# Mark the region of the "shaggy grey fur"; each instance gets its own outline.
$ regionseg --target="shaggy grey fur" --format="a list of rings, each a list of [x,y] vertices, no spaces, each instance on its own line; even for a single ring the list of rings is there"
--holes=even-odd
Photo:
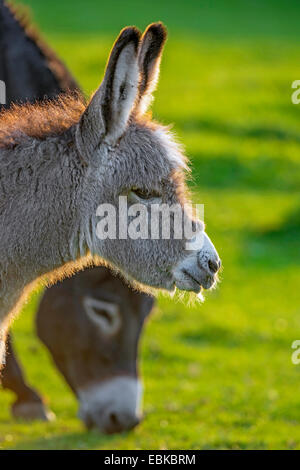
[[[124,274],[127,278],[152,287],[173,290],[176,284],[181,289],[199,291],[202,287],[208,288],[213,285],[220,262],[214,247],[205,234],[202,248],[192,253],[186,251],[186,240],[138,239],[99,240],[96,236],[97,208],[100,203],[111,203],[117,208],[119,195],[137,196],[136,189],[156,197],[160,204],[184,203],[186,198],[184,180],[185,159],[166,129],[145,117],[142,91],[146,93],[153,91],[152,81],[157,78],[162,45],[165,39],[165,30],[161,23],[149,26],[140,42],[140,32],[134,27],[124,28],[112,50],[103,81],[86,108],[78,97],[61,98],[56,104],[22,105],[0,115],[0,224],[1,228],[0,251],[0,330],[3,341],[8,325],[8,317],[20,298],[26,286],[45,274],[55,272],[54,278],[67,273],[66,267],[71,265],[73,270],[78,270],[89,253],[96,255]],[[149,198],[140,198],[141,202],[149,209]]]

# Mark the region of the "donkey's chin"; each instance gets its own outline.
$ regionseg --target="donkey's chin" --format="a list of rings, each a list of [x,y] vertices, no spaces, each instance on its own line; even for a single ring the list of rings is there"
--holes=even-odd
[[[177,280],[175,283],[176,288],[182,291],[195,292],[193,293],[200,294],[202,290],[202,286],[195,281],[191,280],[192,281],[181,280]]]
[[[143,292],[148,294],[153,295],[157,294],[157,292],[162,290],[170,293],[174,293],[176,289],[176,285],[175,280],[171,272],[164,272],[162,277],[162,271],[158,271],[158,275],[156,280],[153,279],[152,282],[148,280],[139,278],[138,276],[134,277],[133,275],[125,274],[121,271],[117,271],[115,268],[115,271],[121,275],[123,279],[130,287],[135,289],[135,290]]]
[[[201,293],[202,289],[210,289],[214,287],[216,283],[216,279],[214,276],[208,275],[205,273],[195,273],[192,269],[191,271],[185,268],[181,268],[183,269],[178,269],[174,271],[175,286],[180,290],[193,292],[197,294]]]
[[[159,291],[165,291],[171,294],[175,293],[176,288],[176,284],[173,278],[169,279],[167,279],[153,286],[153,292],[154,294],[158,292]]]

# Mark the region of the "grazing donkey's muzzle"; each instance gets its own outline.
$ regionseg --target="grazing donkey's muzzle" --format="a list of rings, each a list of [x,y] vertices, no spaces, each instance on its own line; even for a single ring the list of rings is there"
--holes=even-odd
[[[205,232],[201,232],[190,242],[186,256],[182,261],[180,261],[173,271],[173,274],[176,287],[182,290],[192,291],[198,293],[200,292],[202,287],[205,289],[209,289],[215,285],[217,278],[217,274],[221,266],[221,261],[215,248],[210,239]]]
[[[118,432],[127,431],[135,427],[141,421],[140,408],[142,393],[142,387],[140,381],[132,377],[120,376],[98,384],[94,384],[78,392],[80,404],[79,416],[84,422],[87,428],[96,428],[105,433],[110,434]]]

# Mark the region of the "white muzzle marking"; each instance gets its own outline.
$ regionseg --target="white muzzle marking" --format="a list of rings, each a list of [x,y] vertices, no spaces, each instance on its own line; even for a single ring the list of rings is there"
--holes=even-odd
[[[105,429],[108,422],[110,413],[125,419],[138,419],[141,414],[142,390],[142,385],[140,380],[125,376],[118,376],[104,382],[96,383],[85,388],[78,390],[78,395],[80,404],[79,413],[79,418],[85,421],[88,419],[92,420],[99,427]]]

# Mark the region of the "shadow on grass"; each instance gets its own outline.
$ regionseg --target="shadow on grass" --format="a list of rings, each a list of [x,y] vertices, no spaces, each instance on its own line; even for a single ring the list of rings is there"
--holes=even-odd
[[[288,213],[285,219],[282,224],[278,227],[271,228],[268,230],[262,233],[262,237],[268,240],[276,240],[274,241],[280,240],[281,243],[283,239],[290,240],[297,240],[299,243],[299,251],[300,249],[300,199],[299,201],[299,207],[292,211],[293,212]]]
[[[289,213],[279,226],[275,227],[271,227],[264,231],[256,232],[248,232],[244,241],[243,256],[243,263],[250,267],[260,267],[267,271],[284,267],[289,265],[294,266],[300,266],[300,207]]]
[[[277,336],[259,333],[255,331],[241,331],[237,332],[232,329],[229,329],[214,325],[210,325],[199,330],[186,330],[180,335],[180,339],[188,344],[203,348],[212,347],[237,348],[245,347],[247,344],[247,350],[253,347],[269,344],[278,348],[286,348],[286,339],[282,334]]]
[[[168,117],[169,121],[176,122],[176,126],[185,131],[202,131],[218,133],[229,135],[235,137],[251,138],[267,140],[292,141],[300,144],[300,129],[299,133],[281,128],[263,126],[243,127],[230,123],[214,120],[194,118],[190,120],[185,117],[179,116],[173,117]]]
[[[114,447],[114,443],[116,443],[116,448],[121,436],[127,437],[125,436],[129,433],[107,436],[96,431],[91,431],[87,432],[84,431],[76,433],[62,433],[47,437],[44,437],[21,440],[9,447],[10,450],[36,450],[47,449],[51,450],[76,449],[81,450],[90,449],[94,449],[99,447],[104,448],[107,446]]]
[[[192,155],[193,175],[194,175],[192,183],[200,187],[207,187],[221,189],[232,188],[251,188],[257,190],[275,190],[279,191],[296,190],[300,187],[300,163],[292,162],[282,158],[273,159],[265,157],[253,159],[242,162],[238,155],[226,154],[221,154],[216,157],[210,157],[204,154],[199,153]]]

